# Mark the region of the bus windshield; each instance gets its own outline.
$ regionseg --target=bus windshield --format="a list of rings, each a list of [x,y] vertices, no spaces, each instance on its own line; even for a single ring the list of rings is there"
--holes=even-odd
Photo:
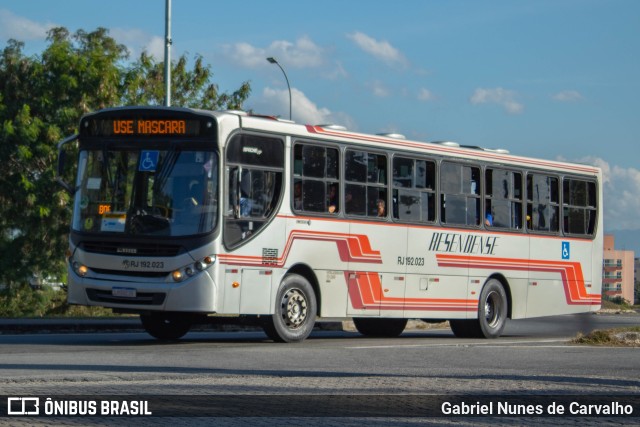
[[[172,149],[159,150],[151,149],[100,149],[80,151],[77,190],[75,199],[73,229],[80,232],[156,236],[185,236],[210,232],[215,229],[218,205],[217,189],[218,167],[218,154],[213,151],[192,151]]]

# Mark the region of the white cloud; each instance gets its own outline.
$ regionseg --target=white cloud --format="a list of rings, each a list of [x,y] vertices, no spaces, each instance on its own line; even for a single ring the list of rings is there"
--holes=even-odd
[[[336,60],[334,69],[333,69],[329,71],[324,74],[325,77],[330,80],[334,80],[346,78],[350,75],[349,74],[343,66],[341,62]]]
[[[305,36],[293,42],[282,40],[273,41],[267,48],[256,47],[248,43],[241,42],[230,45],[225,45],[223,49],[227,57],[231,59],[234,63],[247,68],[255,68],[269,65],[265,58],[274,56],[283,67],[306,68],[313,68],[318,67],[324,63],[324,49],[315,44],[309,37]]]
[[[406,66],[408,62],[404,55],[387,41],[379,41],[361,32],[355,32],[347,35],[347,37],[353,41],[359,48],[377,58],[389,64],[394,65]]]
[[[640,170],[633,168],[625,168],[618,166],[612,166],[603,159],[595,157],[584,157],[578,161],[600,167],[603,173],[604,213],[605,229],[610,230],[640,230],[640,217],[637,212],[640,212]]]
[[[125,45],[130,52],[133,58],[135,58],[145,51],[152,56],[158,61],[164,61],[164,37],[151,35],[139,29],[130,29],[114,28],[110,30],[110,34],[117,42]]]
[[[433,93],[429,90],[425,88],[421,88],[418,92],[417,97],[418,100],[423,101],[430,101],[435,99],[435,97]]]
[[[552,97],[552,99],[561,102],[574,102],[581,101],[585,98],[578,91],[572,90],[566,90],[555,94]]]
[[[159,36],[153,36],[149,42],[148,42],[144,48],[149,54],[159,61],[164,61],[164,53],[165,45],[164,38]]]
[[[36,40],[42,40],[46,39],[47,31],[58,25],[51,23],[39,23],[17,15],[6,9],[0,9],[0,38],[3,42],[11,38],[21,41]]]
[[[234,46],[229,45],[225,46],[225,53],[232,61],[239,65],[249,68],[254,68],[265,64],[267,55],[264,49],[257,48],[247,43],[242,42],[232,45]]]
[[[328,108],[320,107],[312,101],[301,91],[295,88],[291,88],[292,106],[292,117],[295,122],[306,124],[327,124],[325,123],[339,124],[347,127],[348,129],[355,130],[355,123],[351,117],[344,113],[330,111]],[[282,90],[266,87],[263,91],[262,96],[258,99],[252,101],[254,111],[259,114],[276,114],[283,118],[289,118],[289,94],[287,89]]]
[[[390,93],[389,89],[381,82],[376,80],[369,84],[368,86],[370,86],[373,94],[374,96],[384,98],[382,97],[387,97],[391,94]]]
[[[498,87],[490,89],[480,88],[476,89],[470,99],[471,104],[486,104],[491,103],[500,105],[510,114],[518,114],[522,113],[524,109],[524,105],[516,101],[516,93],[513,91]]]

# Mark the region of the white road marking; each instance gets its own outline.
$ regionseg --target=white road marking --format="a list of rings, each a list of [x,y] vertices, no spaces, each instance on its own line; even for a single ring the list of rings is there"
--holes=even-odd
[[[513,341],[506,341],[485,343],[481,342],[466,342],[423,344],[390,345],[364,346],[349,346],[344,348],[353,349],[381,349],[388,348],[392,349],[405,348],[448,347],[468,347],[472,346],[495,347],[500,347],[509,346],[518,347],[529,344],[556,343],[566,343],[567,339],[547,339],[545,340]],[[575,347],[574,345],[563,345],[551,346],[554,347]],[[544,347],[542,346],[534,346],[537,347]]]

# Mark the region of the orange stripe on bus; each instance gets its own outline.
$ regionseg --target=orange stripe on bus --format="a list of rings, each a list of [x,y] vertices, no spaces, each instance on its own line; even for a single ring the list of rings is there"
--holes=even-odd
[[[473,268],[504,270],[527,271],[534,271],[554,273],[559,273],[563,284],[567,304],[574,305],[597,305],[601,303],[601,295],[588,293],[584,282],[584,278],[581,266],[579,262],[543,260],[508,258],[489,258],[473,256],[466,256],[443,254],[437,254],[438,265],[442,267]]]

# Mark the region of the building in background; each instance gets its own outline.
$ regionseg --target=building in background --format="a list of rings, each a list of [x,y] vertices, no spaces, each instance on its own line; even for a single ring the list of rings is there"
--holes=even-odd
[[[603,278],[602,291],[603,299],[610,300],[621,298],[632,304],[634,303],[635,269],[634,251],[620,250],[615,249],[614,235],[604,235],[603,270]]]
[[[635,258],[635,266],[634,270],[635,284],[635,298],[636,304],[640,303],[640,278],[638,275],[638,271],[640,271],[640,258]]]

